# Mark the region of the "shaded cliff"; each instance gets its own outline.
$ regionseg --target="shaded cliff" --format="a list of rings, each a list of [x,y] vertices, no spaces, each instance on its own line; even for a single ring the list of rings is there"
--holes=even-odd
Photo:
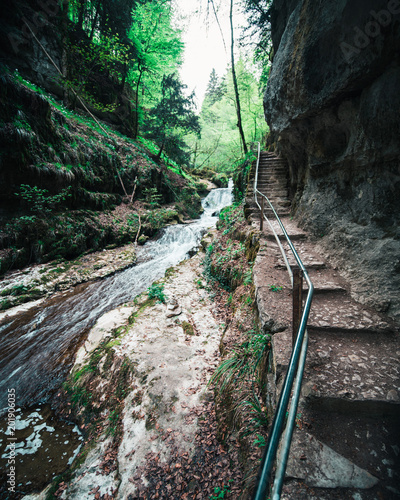
[[[264,101],[265,113],[277,151],[288,160],[290,172],[290,187],[294,211],[302,223],[313,231],[333,257],[340,260],[352,277],[353,291],[360,299],[393,316],[400,317],[400,300],[398,296],[400,285],[400,245],[399,241],[400,183],[400,0],[380,0],[324,2],[274,0],[271,12],[272,35],[275,57]]]
[[[106,121],[128,136],[132,136],[136,122],[136,115],[133,103],[134,93],[128,85],[124,85],[127,76],[122,73],[122,83],[115,75],[115,68],[110,64],[104,68],[93,60],[93,46],[92,41],[82,28],[69,19],[68,10],[73,7],[65,0],[3,0],[0,6],[0,62],[12,70],[17,69],[21,75],[65,102],[71,109],[78,108],[83,109],[80,102],[68,88],[78,88],[80,96],[84,97],[86,106],[99,118]],[[4,67],[0,67],[0,74],[4,73]],[[122,18],[124,14],[120,12],[119,17]],[[77,53],[77,46],[82,52]],[[91,66],[90,72],[86,66]]]

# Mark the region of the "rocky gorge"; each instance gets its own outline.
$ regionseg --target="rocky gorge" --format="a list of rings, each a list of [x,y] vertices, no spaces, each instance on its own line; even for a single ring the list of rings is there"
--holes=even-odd
[[[50,69],[42,50],[29,47],[29,64],[10,58],[22,72],[7,68],[0,73],[0,182],[0,251],[2,280],[0,284],[0,331],[2,338],[0,410],[5,404],[7,384],[16,385],[20,406],[28,406],[35,432],[18,416],[20,450],[51,442],[48,462],[62,449],[62,461],[57,470],[25,476],[15,497],[28,500],[71,499],[233,498],[244,500],[251,497],[262,451],[291,354],[292,288],[276,240],[267,227],[261,230],[252,187],[257,163],[250,156],[236,168],[235,204],[223,210],[199,198],[215,187],[198,172],[165,159],[157,163],[154,145],[122,135],[119,118],[105,113],[92,116],[68,109],[59,99],[66,99],[62,85],[44,78]],[[397,423],[400,402],[398,321],[400,317],[399,168],[400,1],[395,0],[319,2],[274,0],[268,12],[275,55],[263,104],[270,131],[264,156],[271,169],[260,174],[260,183],[274,202],[314,281],[316,296],[309,320],[310,345],[293,444],[282,498],[300,500],[373,500],[398,498],[399,433]],[[61,37],[49,23],[43,31],[42,42],[62,61]],[[71,438],[58,436],[56,421],[69,422]],[[197,218],[201,212],[218,224],[200,240],[210,227]],[[15,34],[15,19],[11,12],[6,18]],[[16,4],[32,14],[31,8],[22,0]],[[52,402],[53,411],[41,406],[40,401]],[[1,454],[4,479],[6,453]],[[8,436],[3,425],[1,446]],[[0,497],[9,500],[3,484]]]

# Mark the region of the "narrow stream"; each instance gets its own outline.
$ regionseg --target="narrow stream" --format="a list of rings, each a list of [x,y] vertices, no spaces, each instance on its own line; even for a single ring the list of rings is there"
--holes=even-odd
[[[198,221],[185,225],[170,226],[164,229],[157,240],[149,242],[138,251],[138,264],[102,281],[82,284],[70,291],[56,295],[45,303],[0,323],[0,417],[0,472],[0,500],[4,500],[42,489],[56,476],[65,470],[79,451],[83,438],[75,424],[59,420],[46,402],[65,379],[72,365],[76,351],[90,329],[101,315],[129,301],[150,286],[152,282],[164,276],[165,271],[188,257],[198,248],[202,235],[217,221],[216,212],[232,203],[232,182],[227,189],[214,189],[203,201],[204,213]]]
[[[187,225],[168,226],[159,239],[148,243],[139,250],[137,265],[102,281],[89,283],[77,286],[72,290],[56,296],[40,306],[0,323],[0,414],[5,413],[7,406],[8,389],[13,390],[15,394],[15,404],[17,408],[45,402],[51,393],[59,387],[65,378],[72,364],[77,348],[89,330],[101,315],[132,299],[164,275],[166,269],[177,264],[188,256],[189,252],[198,246],[206,229],[214,225],[217,219],[213,213],[232,203],[232,185],[225,189],[214,189],[203,201],[204,213],[198,221]]]

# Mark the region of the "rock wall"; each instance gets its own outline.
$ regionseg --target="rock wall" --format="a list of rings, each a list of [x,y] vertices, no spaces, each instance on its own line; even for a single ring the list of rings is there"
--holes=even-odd
[[[290,171],[290,187],[294,212],[302,223],[315,233],[325,248],[347,271],[353,282],[353,292],[362,300],[400,319],[400,245],[399,241],[400,179],[400,0],[338,0],[334,2],[318,2],[311,0],[274,0],[271,12],[272,35],[275,56],[264,101],[265,113],[277,151],[288,160]]]

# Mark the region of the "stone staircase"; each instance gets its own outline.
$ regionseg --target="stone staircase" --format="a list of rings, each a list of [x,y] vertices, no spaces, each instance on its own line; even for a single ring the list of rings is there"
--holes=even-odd
[[[332,268],[312,238],[298,227],[285,213],[290,208],[284,203],[278,207],[282,220],[315,286],[315,292],[308,324],[309,346],[302,391],[283,492],[281,498],[297,500],[306,499],[375,500],[400,498],[400,352],[399,328],[391,320],[353,300],[350,294],[351,285],[340,276],[340,270]],[[260,319],[264,331],[272,333],[272,362],[268,382],[271,406],[276,404],[290,358],[292,346],[291,312],[292,308],[291,284],[278,246],[269,227],[266,223],[261,238],[261,249],[254,264],[254,280]],[[264,179],[265,194],[278,202],[288,199],[276,194],[284,183],[284,172],[279,173],[279,181],[269,182],[262,169],[259,177]],[[251,216],[254,225],[259,226],[259,215],[252,209]],[[284,247],[288,250],[279,226],[273,222]],[[281,291],[273,291],[271,284],[283,286]],[[276,161],[269,155],[263,166]],[[294,258],[289,256],[289,262],[294,264]]]
[[[273,154],[268,152],[262,152],[260,158],[258,181],[258,190],[263,194],[267,196],[280,217],[289,215],[290,211],[290,202],[288,198],[288,168],[286,160],[277,157]],[[249,201],[250,218],[259,220],[259,210],[253,199]],[[273,216],[272,211],[266,203],[264,213],[268,216]],[[254,185],[254,176],[251,180],[251,185]],[[255,168],[251,174],[255,175]],[[259,197],[259,204],[261,202]]]

